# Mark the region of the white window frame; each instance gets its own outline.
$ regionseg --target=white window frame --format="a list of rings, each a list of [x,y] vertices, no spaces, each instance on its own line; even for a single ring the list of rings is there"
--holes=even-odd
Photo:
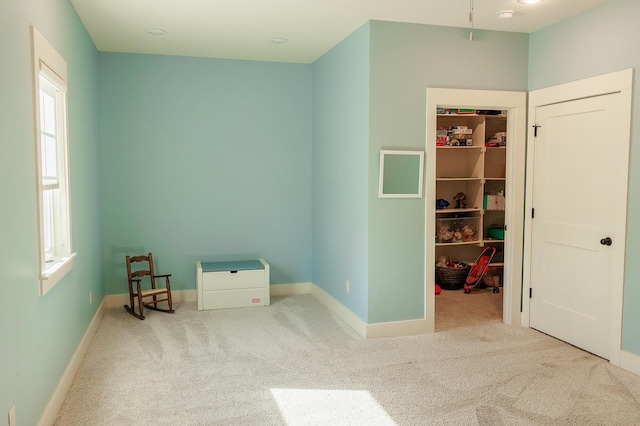
[[[34,92],[35,106],[36,179],[38,219],[39,289],[41,297],[54,287],[73,267],[73,260],[77,254],[72,251],[70,198],[69,187],[68,122],[67,97],[67,65],[64,59],[36,28],[32,26]],[[41,91],[54,97],[55,109],[55,131],[47,133],[41,124],[42,116]],[[43,135],[52,136],[55,140],[55,157],[56,171],[55,176],[45,176],[43,161],[44,152],[42,143]],[[46,193],[49,198],[49,203],[44,203]]]

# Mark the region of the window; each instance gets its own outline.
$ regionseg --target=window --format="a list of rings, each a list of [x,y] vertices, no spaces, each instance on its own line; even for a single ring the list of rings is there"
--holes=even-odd
[[[36,29],[32,27],[34,62],[34,76],[36,127],[36,146],[37,160],[35,165],[37,177],[39,259],[40,283],[40,294],[44,295],[71,269],[75,255],[71,249],[70,205],[69,200],[69,172],[67,138],[67,70],[66,63],[60,55]]]

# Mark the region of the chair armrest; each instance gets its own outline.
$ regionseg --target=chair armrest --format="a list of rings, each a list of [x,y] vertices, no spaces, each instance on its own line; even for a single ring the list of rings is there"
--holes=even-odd
[[[162,275],[154,275],[154,278],[165,278],[165,285],[166,289],[170,292],[171,290],[169,277],[173,276],[171,275],[173,274],[166,274]]]

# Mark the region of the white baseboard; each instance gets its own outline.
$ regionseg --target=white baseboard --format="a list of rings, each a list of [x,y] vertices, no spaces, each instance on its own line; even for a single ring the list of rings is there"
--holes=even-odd
[[[421,319],[368,324],[355,314],[319,287],[312,283],[311,288],[311,294],[355,330],[357,333],[366,338],[375,338],[394,337],[423,334],[429,333],[428,321],[425,319]]]
[[[379,323],[367,324],[366,338],[375,338],[394,337],[416,335],[431,333],[430,328],[426,319],[416,319],[414,320],[409,320]]]
[[[277,284],[270,285],[270,296],[281,296],[301,294],[309,294],[311,283],[305,283]],[[182,303],[183,302],[197,302],[197,289],[191,289],[189,290],[182,290],[172,291],[172,298],[174,302]],[[106,296],[106,307],[108,308],[121,307],[129,303],[129,294],[113,294]]]
[[[177,303],[190,302],[197,302],[197,290],[193,289],[189,290],[183,290],[171,291],[172,301]],[[106,296],[106,308],[122,307],[126,304],[129,304],[129,293],[125,294],[112,294]]]
[[[640,356],[624,351],[620,351],[619,356],[619,367],[640,376]]]
[[[277,284],[270,285],[270,296],[281,296],[301,294],[309,294],[311,283],[305,283]],[[189,290],[182,290],[172,291],[172,300],[179,303],[186,302],[197,302],[197,289],[191,289]],[[112,294],[106,296],[106,307],[108,308],[121,307],[129,303],[129,294]]]
[[[303,294],[311,294],[311,283],[307,282],[305,283],[276,284],[270,285],[270,296],[281,296]]]
[[[311,295],[314,297],[326,306],[335,314],[343,320],[359,334],[366,339],[366,329],[367,325],[363,320],[326,292],[315,284],[311,284]]]
[[[105,298],[98,308],[92,320],[84,334],[57,386],[46,407],[38,423],[39,426],[49,426],[54,424],[77,372],[89,348],[93,338],[102,320],[106,307]]]

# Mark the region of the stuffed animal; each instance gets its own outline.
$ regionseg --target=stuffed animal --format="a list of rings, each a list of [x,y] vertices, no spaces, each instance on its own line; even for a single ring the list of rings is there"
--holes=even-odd
[[[467,208],[467,206],[466,195],[462,192],[460,192],[455,195],[454,200],[456,204],[456,208]]]
[[[450,204],[449,202],[444,199],[437,199],[436,202],[436,209],[443,209],[449,206]]]
[[[446,226],[442,226],[444,227],[441,227],[437,234],[438,241],[443,243],[450,242],[454,237],[454,233]]]
[[[475,240],[474,235],[475,234],[474,230],[471,226],[467,225],[464,225],[462,229],[462,235],[465,242],[473,241]]]
[[[448,267],[450,262],[449,258],[446,256],[440,256],[437,261],[436,264],[437,267]]]

